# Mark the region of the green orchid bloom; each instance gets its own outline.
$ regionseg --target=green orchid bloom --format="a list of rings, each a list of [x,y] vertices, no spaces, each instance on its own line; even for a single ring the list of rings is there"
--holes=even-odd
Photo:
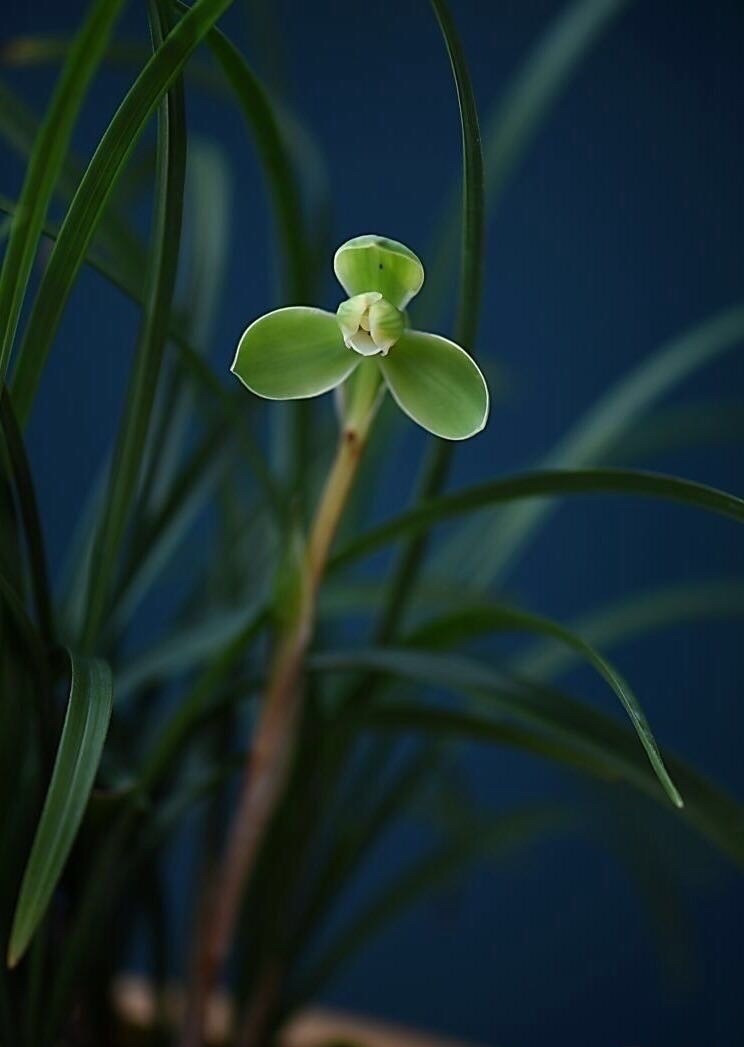
[[[373,366],[398,405],[414,421],[436,436],[451,440],[465,440],[483,429],[489,415],[489,392],[483,375],[466,350],[440,335],[410,330],[405,309],[424,284],[424,269],[418,257],[403,244],[374,234],[354,238],[340,247],[334,257],[334,272],[348,297],[334,314],[320,309],[302,306],[282,308],[261,317],[250,325],[240,339],[232,370],[250,391],[269,400],[300,399],[316,396],[340,386],[360,365]]]

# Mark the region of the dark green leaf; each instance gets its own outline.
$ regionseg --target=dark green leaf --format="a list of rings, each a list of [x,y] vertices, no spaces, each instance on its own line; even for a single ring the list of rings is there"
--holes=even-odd
[[[450,614],[426,623],[415,631],[409,638],[411,645],[440,649],[445,645],[495,630],[521,631],[551,637],[578,654],[588,662],[611,687],[624,707],[660,781],[673,803],[681,808],[682,800],[665,767],[657,744],[645,715],[636,696],[625,679],[601,653],[577,633],[547,618],[505,606],[479,606]]]
[[[30,157],[0,276],[0,383],[5,380],[18,321],[47,209],[64,160],[74,124],[88,87],[102,57],[111,31],[123,0],[95,0],[72,46],[60,76]]]
[[[583,615],[572,627],[590,643],[606,648],[638,635],[684,622],[693,622],[706,618],[721,619],[744,615],[744,579],[725,579],[719,580],[676,584],[640,593]],[[512,667],[518,672],[524,672],[534,679],[553,679],[572,665],[576,655],[569,649],[550,643],[535,645],[512,661]]]
[[[576,0],[563,6],[520,66],[485,122],[483,138],[484,144],[487,206],[490,217],[499,202],[505,185],[536,138],[553,106],[567,86],[583,58],[616,17],[628,4],[628,0]],[[440,310],[452,272],[452,262],[457,250],[458,223],[453,202],[444,214],[434,250],[425,292],[432,311]]]
[[[20,960],[44,915],[73,843],[85,810],[99,764],[111,714],[113,694],[111,673],[105,663],[92,659],[78,659],[70,654],[71,674],[69,701],[51,781],[23,879],[15,912],[8,950],[8,964],[13,967]]]
[[[3,435],[13,476],[27,543],[34,598],[43,643],[49,648],[53,644],[54,626],[43,534],[33,482],[21,432],[17,423],[7,387],[3,384],[0,390],[0,425]]]
[[[487,506],[522,499],[584,494],[632,494],[671,500],[702,509],[740,521],[744,520],[744,500],[711,487],[662,474],[620,469],[586,469],[542,471],[524,473],[429,500],[351,541],[332,558],[331,566],[336,568],[374,551],[404,536],[423,532],[438,522]]]
[[[369,708],[366,720],[381,729],[424,731],[443,738],[480,740],[523,750],[601,779],[625,781],[657,801],[668,802],[633,733],[602,714],[544,686],[509,677],[473,660],[450,654],[383,648],[346,653],[315,655],[308,664],[316,672],[375,672],[486,701],[508,720],[493,718],[480,711],[462,712],[407,702],[389,702]],[[679,814],[744,867],[744,808],[677,759],[664,752],[663,759],[686,801]]]
[[[20,422],[24,423],[29,414],[40,378],[66,302],[107,202],[149,117],[196,47],[213,24],[230,4],[232,0],[197,0],[144,68],[124,99],[103,136],[86,170],[62,226],[45,271],[28,324],[13,382],[14,401]]]
[[[469,70],[455,24],[445,0],[431,0],[450,60],[458,101],[462,141],[462,217],[461,270],[457,317],[454,341],[474,356],[481,303],[485,226],[484,169],[477,107]],[[402,616],[426,555],[427,535],[420,532],[413,535],[401,553],[388,589],[375,631],[378,642],[385,642],[393,636]],[[448,475],[454,444],[439,440],[430,446],[417,485],[416,501],[430,499],[442,489]]]
[[[94,645],[105,611],[120,546],[136,491],[169,329],[171,307],[177,273],[182,217],[186,153],[186,129],[182,80],[177,77],[168,89],[158,120],[158,157],[151,262],[147,277],[143,313],[124,414],[112,460],[110,481],[99,531],[94,546],[82,640],[86,650]],[[150,21],[155,61],[174,37],[175,30],[170,34],[169,0],[153,0],[150,7]]]

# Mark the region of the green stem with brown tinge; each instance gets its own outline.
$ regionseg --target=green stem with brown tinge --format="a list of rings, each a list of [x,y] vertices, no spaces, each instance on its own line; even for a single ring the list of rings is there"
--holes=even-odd
[[[285,788],[293,756],[303,698],[304,661],[314,630],[317,599],[329,552],[356,476],[380,396],[379,368],[370,361],[363,361],[347,384],[343,417],[336,453],[316,511],[302,566],[301,597],[296,614],[277,636],[266,691],[253,736],[237,806],[222,859],[211,887],[182,1038],[182,1047],[201,1047],[207,1001],[219,978],[231,946],[245,888],[256,863],[266,833]]]

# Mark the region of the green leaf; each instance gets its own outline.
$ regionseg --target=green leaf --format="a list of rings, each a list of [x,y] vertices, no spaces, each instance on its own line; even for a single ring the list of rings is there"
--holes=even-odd
[[[412,646],[430,646],[436,648],[495,630],[521,631],[551,637],[578,654],[588,662],[610,686],[622,703],[660,781],[673,803],[680,808],[683,802],[665,767],[657,744],[645,715],[636,696],[625,679],[601,653],[577,633],[547,618],[505,606],[480,606],[456,612],[426,623],[407,638]]]
[[[744,868],[744,808],[679,760],[664,752],[664,761],[686,801],[682,809],[670,808],[666,795],[638,745],[636,734],[599,712],[547,687],[504,675],[476,661],[456,655],[386,648],[318,655],[308,661],[313,672],[373,672],[470,697],[487,704],[507,719],[493,717],[480,710],[464,712],[401,701],[378,703],[360,711],[360,728],[365,722],[376,729],[398,732],[406,729],[452,740],[467,739],[506,746],[525,751],[603,780],[621,780],[675,811],[740,865]]]
[[[485,380],[476,364],[463,349],[441,336],[408,330],[402,335],[386,357],[379,357],[379,364],[390,392],[402,410],[418,424],[435,435],[450,440],[464,440],[483,430],[488,417],[489,395]]]
[[[52,645],[54,637],[54,624],[44,539],[30,466],[27,457],[22,436],[15,415],[7,387],[3,384],[0,390],[0,424],[11,467],[28,548],[30,571],[38,621],[44,644],[48,647]]]
[[[208,33],[206,39],[251,129],[263,168],[267,186],[272,200],[278,239],[281,246],[282,281],[282,298],[294,301],[306,299],[308,294],[308,270],[309,248],[306,241],[300,191],[293,167],[290,150],[278,115],[269,95],[237,49],[216,27]],[[177,2],[175,7],[182,12],[190,10],[184,3]]]
[[[144,251],[131,226],[131,220],[116,210],[111,202],[104,212],[95,239],[122,271],[126,272],[128,280],[136,286],[140,283],[144,256]],[[41,123],[32,111],[0,81],[0,134],[14,151],[27,163],[40,133]],[[83,164],[68,150],[54,187],[56,197],[66,204],[74,197],[85,169]],[[43,227],[47,236],[48,222]],[[15,213],[17,206],[9,213]]]
[[[645,591],[584,614],[571,627],[592,644],[608,648],[635,636],[684,622],[694,622],[704,618],[722,619],[744,615],[744,579],[728,579],[677,584]],[[553,679],[569,668],[575,659],[574,654],[570,649],[550,643],[535,645],[512,661],[514,671],[528,673],[532,679]]]
[[[334,273],[350,298],[373,292],[380,294],[397,309],[403,310],[420,289],[424,280],[423,266],[417,256],[403,244],[374,234],[366,234],[347,241],[337,250],[334,257]]]
[[[719,313],[701,325],[662,346],[634,368],[597,401],[542,460],[541,468],[576,468],[601,462],[632,429],[641,415],[656,401],[673,387],[700,368],[744,341],[744,305]],[[513,507],[506,513],[481,515],[450,539],[442,554],[457,565],[458,578],[472,575],[484,587],[496,580],[524,547],[551,509],[549,501]],[[490,536],[483,542],[487,528]],[[477,552],[473,545],[477,535]]]
[[[361,360],[359,355],[345,346],[341,330],[334,315],[316,308],[296,306],[277,310],[261,317],[250,325],[241,337],[231,370],[251,392],[268,399],[289,399],[313,397],[333,389],[349,376]]]
[[[554,495],[631,494],[676,501],[740,521],[744,521],[744,501],[736,496],[701,484],[661,474],[622,469],[586,469],[527,472],[429,500],[352,540],[332,558],[330,566],[336,568],[370,553],[406,535],[421,533],[440,521],[486,506],[519,499],[548,497]]]
[[[113,694],[111,673],[104,662],[93,659],[79,659],[70,653],[71,677],[69,700],[52,776],[19,894],[8,947],[8,964],[13,967],[19,962],[44,915],[73,843],[85,810],[99,764],[111,714]]]
[[[113,192],[129,157],[151,114],[196,47],[212,25],[230,5],[231,0],[197,0],[144,68],[122,102],[102,138],[87,168],[65,218],[42,279],[21,349],[13,383],[14,401],[21,425],[26,420],[68,297],[108,200]]]
[[[474,91],[467,63],[452,16],[444,0],[432,0],[432,4],[449,56],[458,102],[462,141],[461,273],[454,340],[470,353],[474,353],[481,305],[485,236],[484,168],[477,108]],[[422,567],[427,551],[427,535],[422,533],[413,537],[405,546],[394,571],[375,631],[377,641],[386,641],[394,635]],[[439,493],[447,479],[454,449],[451,443],[438,443],[428,449],[417,483],[415,500],[428,499]]]
[[[0,275],[0,383],[5,380],[15,333],[47,209],[63,163],[76,118],[90,82],[101,60],[111,31],[123,0],[95,0],[71,48],[46,112],[45,119],[31,153]]]
[[[94,546],[82,640],[87,649],[94,645],[106,607],[118,553],[136,491],[169,330],[170,314],[178,267],[185,177],[186,129],[182,81],[177,79],[169,88],[158,119],[158,159],[151,259],[146,281],[145,299],[137,346],[124,412],[112,460],[110,481],[99,532]],[[150,7],[151,34],[156,57],[166,45],[170,23],[170,0],[152,0]]]
[[[490,218],[500,201],[506,184],[537,137],[554,105],[568,85],[583,58],[627,5],[630,0],[577,0],[564,5],[536,42],[484,122],[483,139],[487,209]],[[441,306],[452,272],[452,262],[457,250],[458,218],[454,199],[446,209],[441,220],[441,231],[437,237],[426,296],[432,312]]]

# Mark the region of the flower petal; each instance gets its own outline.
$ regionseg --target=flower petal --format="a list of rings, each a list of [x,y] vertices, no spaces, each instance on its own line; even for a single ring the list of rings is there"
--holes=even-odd
[[[249,390],[265,398],[278,400],[307,398],[329,391],[342,382],[359,363],[360,357],[345,346],[343,336],[335,315],[316,308],[304,307],[286,307],[264,315],[250,325],[241,337],[231,369]]]
[[[392,395],[402,410],[417,423],[435,435],[450,440],[461,440],[473,436],[485,427],[489,409],[489,395],[485,379],[474,361],[462,348],[441,336],[409,330],[405,332],[386,357],[380,357],[379,365]]]
[[[334,256],[334,271],[343,288],[350,297],[361,293],[377,291],[398,309],[403,309],[420,290],[424,280],[423,266],[415,254],[399,242],[375,235],[366,235],[352,239],[341,246]]]

